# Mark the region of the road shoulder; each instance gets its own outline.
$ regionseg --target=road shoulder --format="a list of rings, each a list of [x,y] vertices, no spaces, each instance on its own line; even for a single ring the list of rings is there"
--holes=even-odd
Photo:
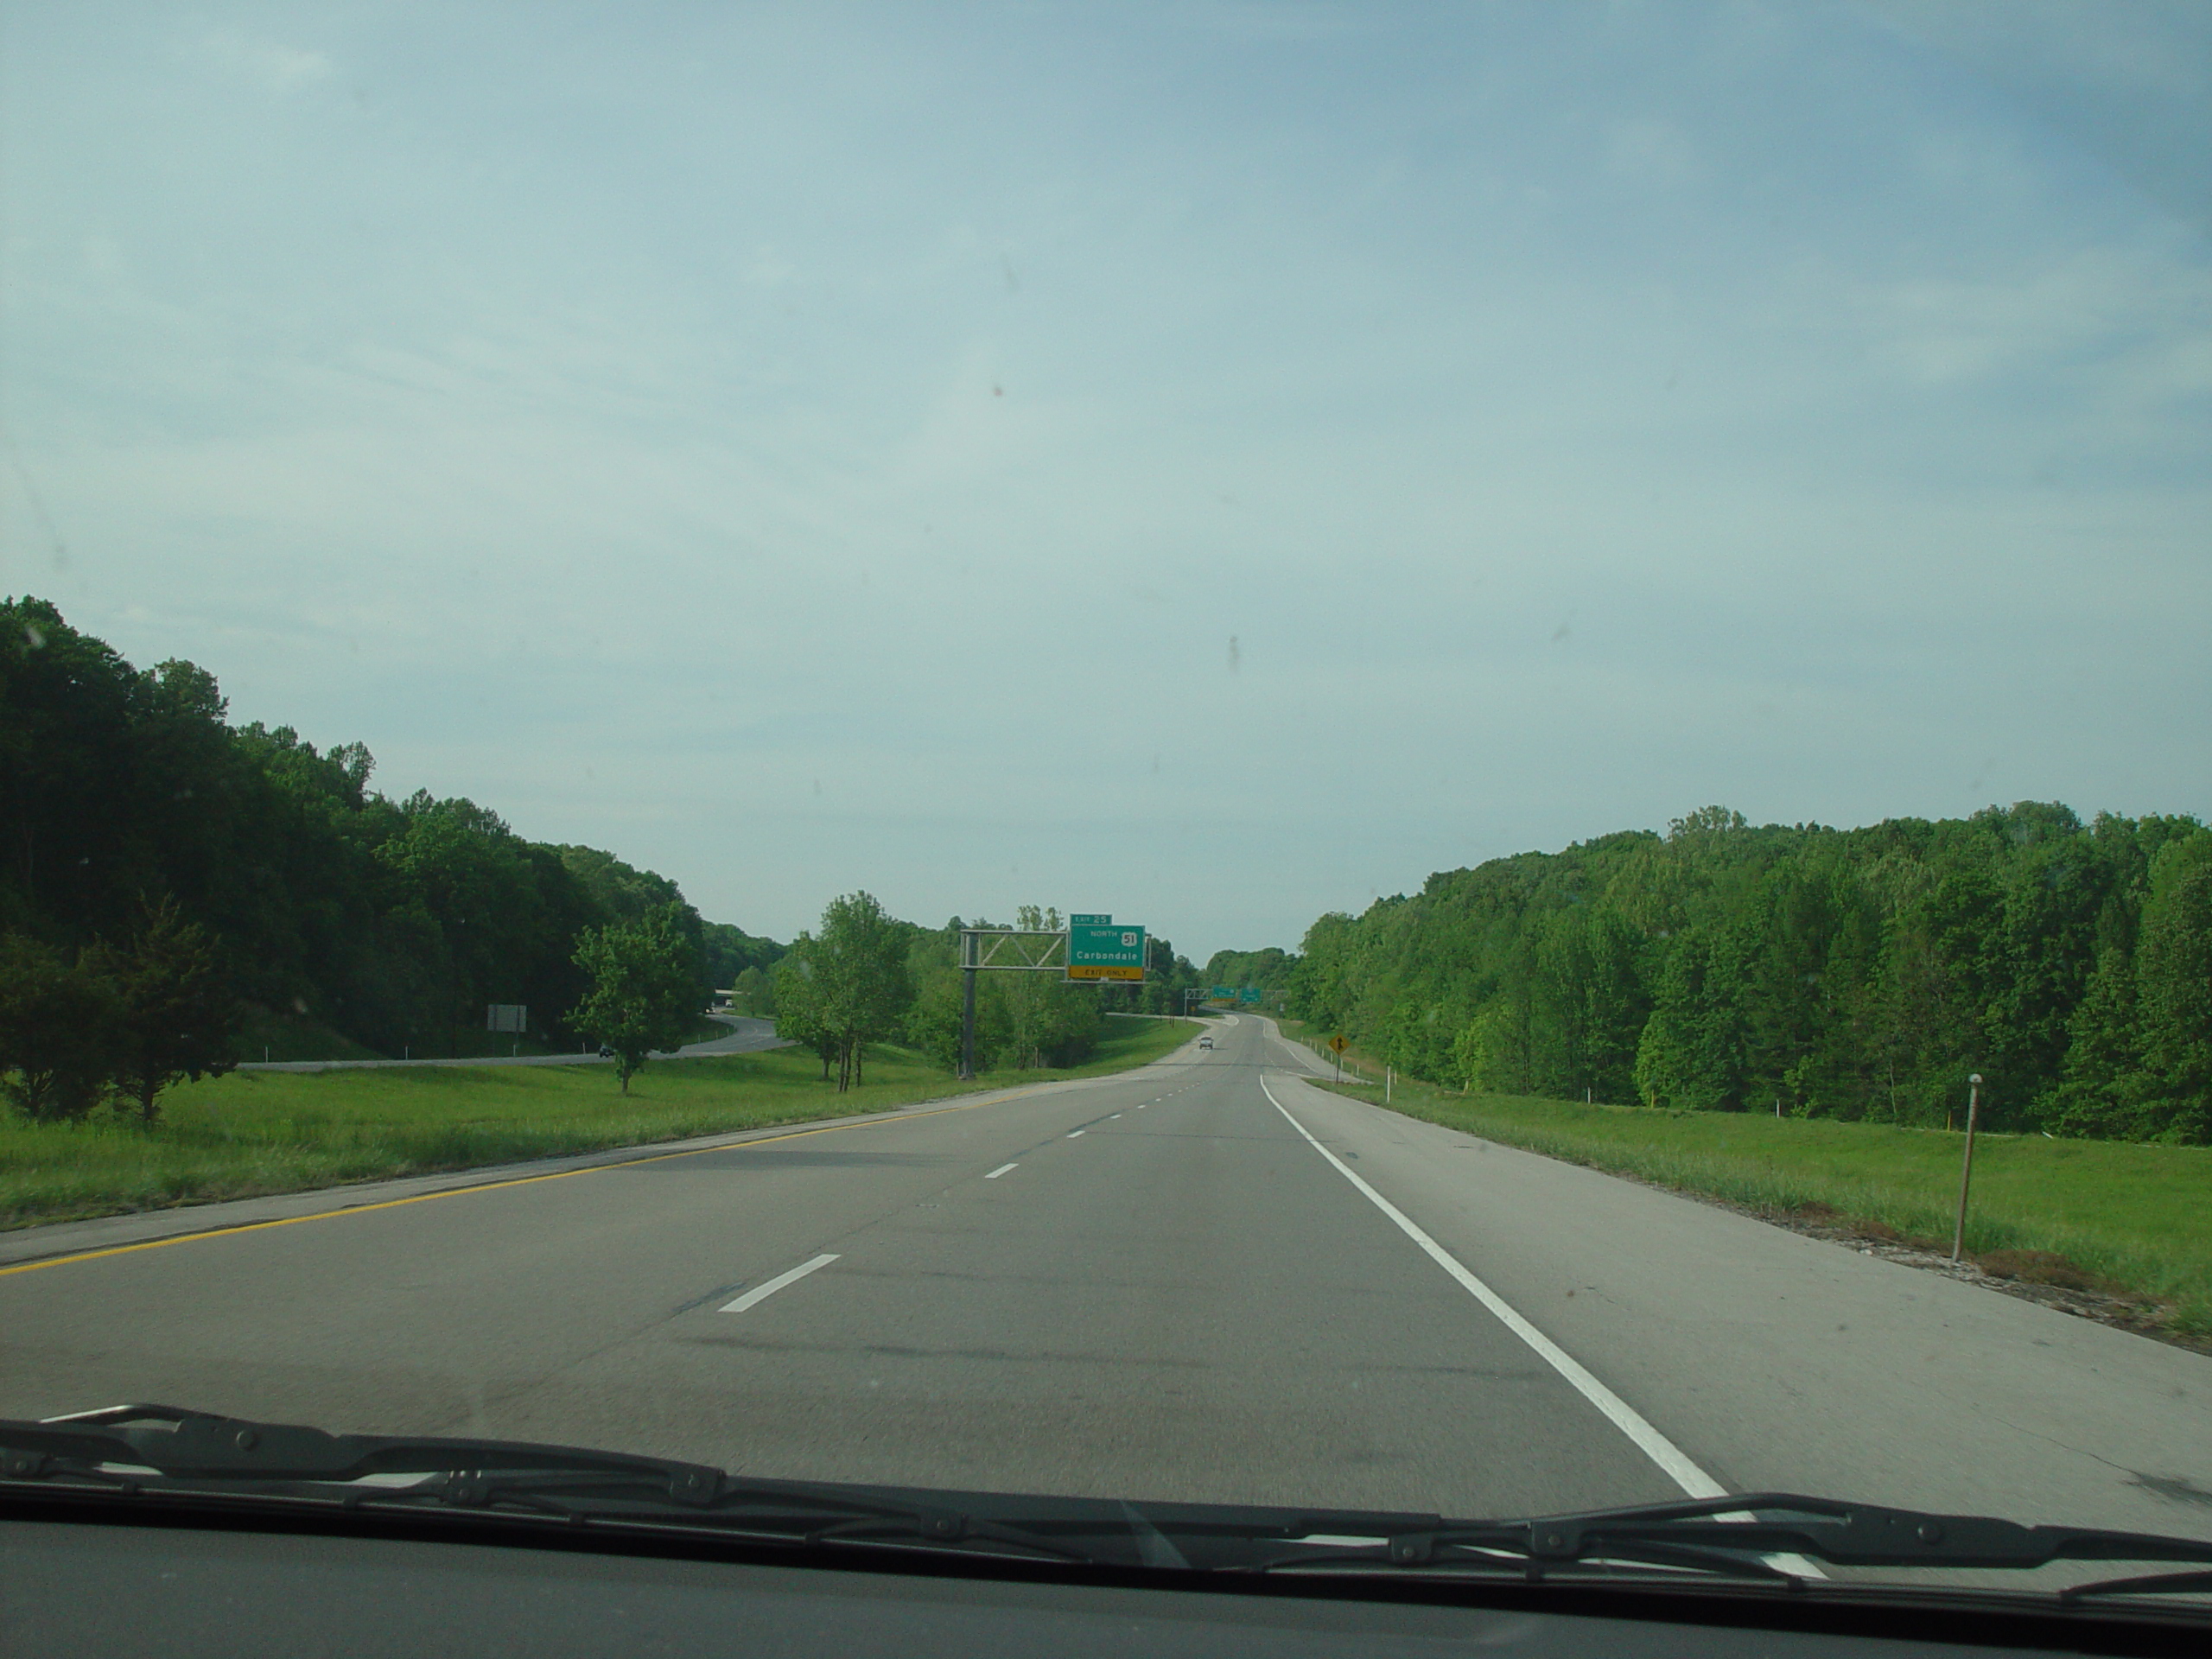
[[[1497,1143],[1304,1084],[1286,1071],[1277,1091],[1302,1123],[1562,1348],[1613,1388],[1732,1490],[1796,1490],[1898,1504],[2212,1536],[2212,1358],[1923,1273],[1666,1192]]]

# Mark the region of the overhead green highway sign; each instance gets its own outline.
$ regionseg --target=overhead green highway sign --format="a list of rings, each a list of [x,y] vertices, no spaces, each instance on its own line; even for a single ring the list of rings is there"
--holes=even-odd
[[[1089,925],[1105,926],[1112,925],[1112,918],[1109,913],[1071,913],[1068,918],[1071,927]]]
[[[1144,978],[1145,931],[1141,926],[1121,925],[1077,917],[1071,918],[1068,934],[1067,977],[1071,980],[1112,980],[1141,981]]]

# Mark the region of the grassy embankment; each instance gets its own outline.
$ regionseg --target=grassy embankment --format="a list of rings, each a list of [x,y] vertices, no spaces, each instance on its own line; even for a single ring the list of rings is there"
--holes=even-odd
[[[1056,1078],[1109,1073],[1155,1059],[1194,1034],[1184,1021],[1115,1018],[1092,1060],[1073,1070],[991,1073],[963,1084],[914,1052],[884,1046],[870,1049],[864,1087],[838,1095],[811,1054],[792,1050],[652,1063],[621,1096],[611,1065],[404,1068],[311,1073],[242,1072],[175,1089],[163,1096],[162,1122],[150,1132],[110,1116],[78,1126],[38,1126],[0,1117],[0,1229],[683,1138],[729,1130],[877,1111],[915,1102]]]
[[[1688,1112],[1495,1096],[1470,1096],[1401,1079],[1390,1104],[1402,1113],[1564,1160],[1740,1205],[1760,1214],[1833,1222],[1871,1237],[1924,1243],[1948,1252],[1960,1172],[1962,1134],[1822,1119],[1777,1119],[1758,1115]],[[2212,1337],[2212,1149],[1985,1134],[1977,1140],[1966,1249],[1984,1268],[2006,1276],[2127,1294],[2156,1305],[2159,1323],[2193,1338]],[[1380,1103],[1381,1084],[1345,1083],[1342,1092]],[[1282,1021],[1286,1034],[1316,1046],[1327,1036]],[[1380,1065],[1363,1057],[1362,1071],[1380,1073]]]

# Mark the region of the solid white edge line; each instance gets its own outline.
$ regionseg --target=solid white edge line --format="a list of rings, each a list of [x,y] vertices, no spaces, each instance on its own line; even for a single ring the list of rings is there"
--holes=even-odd
[[[841,1258],[836,1254],[822,1254],[746,1293],[717,1311],[726,1313],[743,1313],[788,1285]]]
[[[1612,1422],[1692,1498],[1726,1497],[1726,1491],[1648,1421],[1540,1331],[1321,1143],[1275,1099],[1263,1076],[1260,1083],[1268,1099],[1310,1145],[1470,1294]]]
[[[982,1179],[998,1179],[1018,1166],[1018,1161],[1009,1162],[987,1173]]]
[[[1314,1137],[1274,1096],[1262,1074],[1259,1079],[1264,1095],[1300,1135],[1402,1230],[1566,1381],[1613,1422],[1635,1445],[1693,1499],[1727,1497],[1728,1491],[1624,1401],[1541,1332]],[[1763,1558],[1781,1569],[1808,1579],[1827,1577],[1815,1562],[1796,1554],[1770,1554]],[[1733,1511],[1713,1517],[1727,1521],[1749,1521],[1756,1518],[1747,1511]]]

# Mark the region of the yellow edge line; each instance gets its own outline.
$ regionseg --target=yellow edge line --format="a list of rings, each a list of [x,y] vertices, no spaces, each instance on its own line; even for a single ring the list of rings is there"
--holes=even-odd
[[[1038,1085],[988,1099],[907,1114],[895,1120],[883,1116],[863,1122],[842,1123],[586,1166],[582,1168],[443,1189],[437,1192],[292,1217],[181,1234],[170,1237],[52,1257],[0,1267],[0,1277],[59,1266],[316,1221],[349,1217],[410,1205],[570,1178],[721,1151],[741,1149],[817,1135],[874,1127],[889,1121],[906,1121],[1007,1103],[1036,1092]]]

